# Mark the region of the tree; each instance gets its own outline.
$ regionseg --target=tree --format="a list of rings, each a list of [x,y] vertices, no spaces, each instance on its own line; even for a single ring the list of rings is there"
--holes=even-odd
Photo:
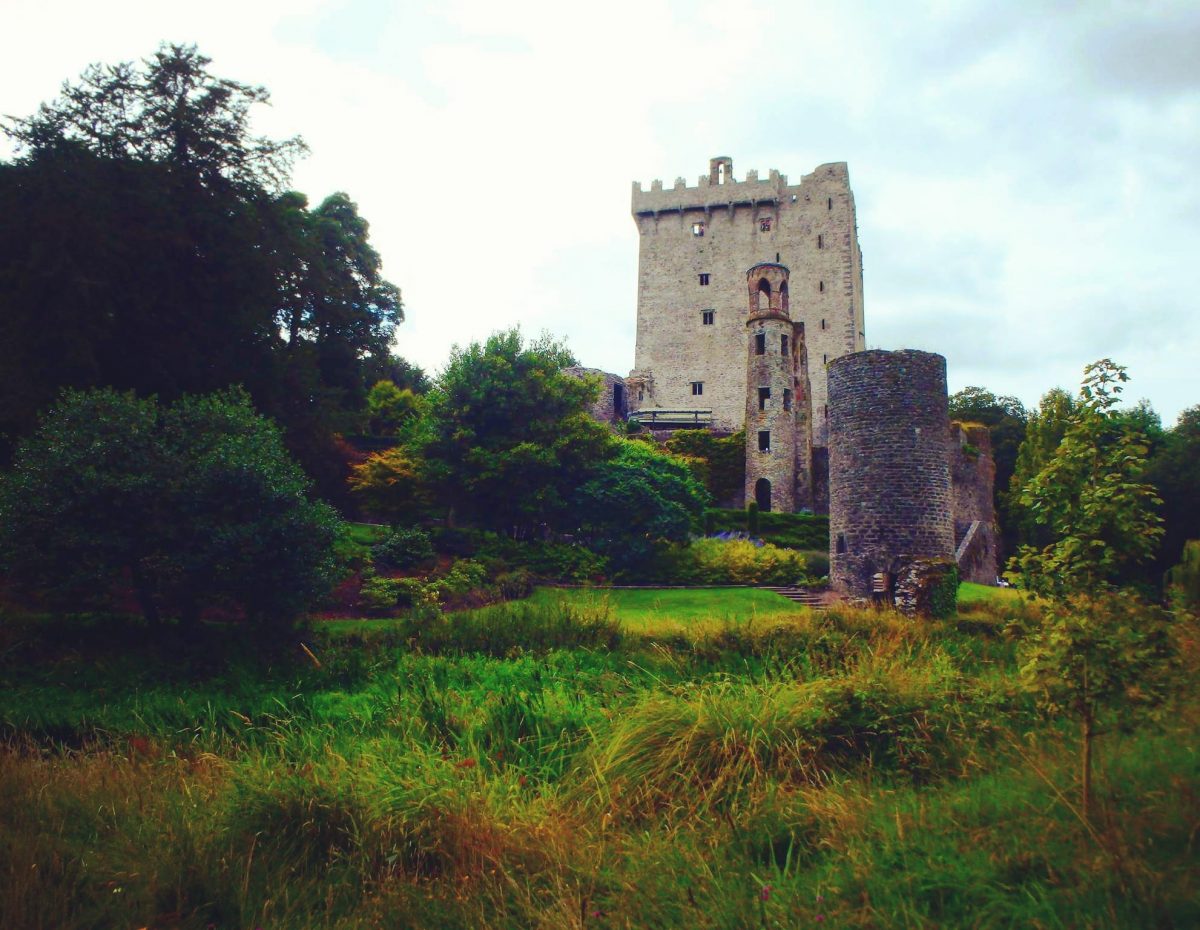
[[[677,456],[682,456],[695,462],[697,466],[694,470],[716,502],[728,501],[743,489],[745,481],[745,431],[739,431],[727,437],[719,437],[707,430],[677,430],[667,440],[664,447]]]
[[[1160,510],[1164,521],[1164,538],[1156,568],[1160,574],[1180,561],[1187,540],[1195,538],[1200,528],[1200,405],[1183,410],[1174,427],[1164,434],[1158,451],[1152,455],[1144,476],[1146,481],[1154,486],[1163,502]]]
[[[352,466],[349,482],[350,490],[368,514],[390,523],[402,523],[415,521],[430,504],[421,462],[410,450],[402,446],[397,446],[371,455],[362,463]]]
[[[240,383],[259,407],[285,424],[288,445],[329,494],[345,490],[345,470],[334,449],[334,432],[349,432],[360,422],[368,386],[397,361],[389,350],[403,312],[398,289],[382,277],[381,258],[370,245],[368,226],[347,194],[335,193],[311,211],[303,194],[283,192],[293,160],[305,150],[299,138],[275,141],[250,135],[249,114],[269,98],[265,90],[214,76],[195,47],[169,45],[145,62],[93,67],[30,118],[8,121],[4,131],[18,144],[18,160],[0,166],[0,399],[0,437],[26,435],[62,388],[117,387],[171,401],[186,393],[206,393]]]
[[[571,511],[579,536],[595,551],[608,557],[612,566],[618,570],[634,566],[651,555],[654,544],[661,541],[682,541],[697,527],[711,498],[684,461],[639,442],[621,441],[616,455],[593,466],[590,475],[571,498]]]
[[[1046,528],[1051,540],[1043,547],[1024,545],[1009,565],[1027,589],[1050,597],[1097,591],[1118,583],[1126,571],[1150,558],[1163,531],[1155,507],[1161,502],[1151,486],[1141,481],[1147,447],[1145,436],[1137,432],[1132,421],[1113,410],[1128,377],[1125,368],[1105,359],[1087,366],[1079,398],[1054,454],[1020,492],[1019,501],[1036,524]]]
[[[615,454],[615,438],[587,412],[597,393],[596,383],[562,373],[576,361],[564,347],[546,335],[527,344],[517,328],[493,334],[485,343],[453,348],[449,362],[431,394],[426,438],[422,450],[437,497],[450,512],[481,525],[522,538],[542,526],[558,527],[569,521],[567,514],[573,490],[586,480],[594,464]]]
[[[367,405],[368,427],[372,436],[395,436],[402,426],[411,419],[422,415],[424,411],[424,404],[421,397],[408,388],[398,388],[391,380],[380,380],[373,386],[367,396]]]
[[[169,406],[109,389],[65,393],[34,434],[19,444],[11,472],[0,478],[0,563],[17,583],[77,602],[90,602],[131,585],[147,620],[155,623],[168,613],[192,627],[206,607],[234,608],[255,624],[275,627],[290,622],[328,590],[333,580],[333,544],[338,521],[330,506],[308,500],[309,482],[284,450],[279,428],[254,412],[247,394],[237,389],[206,397],[186,396]]]

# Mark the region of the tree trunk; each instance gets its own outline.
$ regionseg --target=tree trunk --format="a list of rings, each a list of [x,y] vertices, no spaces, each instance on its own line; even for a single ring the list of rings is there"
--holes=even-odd
[[[1094,737],[1094,721],[1091,712],[1085,712],[1082,723],[1081,772],[1081,815],[1085,823],[1090,823],[1090,804],[1092,781],[1092,745]]]

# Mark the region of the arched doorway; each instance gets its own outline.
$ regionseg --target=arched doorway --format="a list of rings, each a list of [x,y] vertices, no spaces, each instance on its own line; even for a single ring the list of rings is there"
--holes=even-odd
[[[771,509],[771,486],[770,481],[766,478],[759,478],[755,485],[755,500],[760,512],[769,512]]]

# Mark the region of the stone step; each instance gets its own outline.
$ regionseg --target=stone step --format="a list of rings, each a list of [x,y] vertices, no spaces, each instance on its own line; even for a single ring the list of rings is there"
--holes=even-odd
[[[825,610],[826,606],[823,601],[823,589],[819,590],[793,586],[760,586],[765,590],[769,590],[793,602],[814,610]]]

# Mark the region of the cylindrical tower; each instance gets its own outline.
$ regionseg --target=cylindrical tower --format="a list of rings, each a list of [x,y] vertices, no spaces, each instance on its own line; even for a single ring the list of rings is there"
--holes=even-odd
[[[954,536],[948,456],[949,431],[946,362],[942,355],[910,350],[892,352],[872,350],[839,357],[828,365],[831,586],[836,592],[866,598],[917,559],[954,557]]]
[[[794,410],[795,396],[795,359],[794,328],[788,309],[788,268],[778,263],[759,263],[747,270],[749,310],[747,325],[746,473],[745,500],[757,502],[760,510],[790,512],[795,509],[796,421]]]

